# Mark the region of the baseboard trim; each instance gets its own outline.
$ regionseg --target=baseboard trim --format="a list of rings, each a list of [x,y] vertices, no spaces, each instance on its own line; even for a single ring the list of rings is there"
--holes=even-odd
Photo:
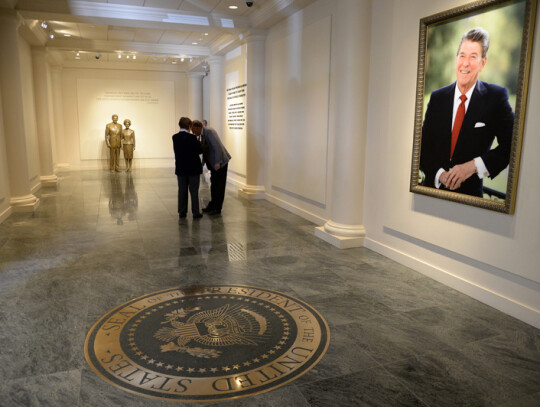
[[[540,329],[540,311],[527,306],[509,298],[500,293],[493,291],[457,276],[447,271],[437,267],[403,252],[369,238],[365,238],[364,242],[364,246],[397,262],[413,269],[431,278],[464,294],[511,316]]]
[[[278,206],[305,219],[310,221],[319,226],[321,226],[325,224],[327,220],[321,217],[283,200],[271,194],[267,191],[266,196],[266,200],[277,205]]]
[[[0,213],[0,224],[4,222],[12,213],[13,212],[11,206],[8,206],[4,211]]]

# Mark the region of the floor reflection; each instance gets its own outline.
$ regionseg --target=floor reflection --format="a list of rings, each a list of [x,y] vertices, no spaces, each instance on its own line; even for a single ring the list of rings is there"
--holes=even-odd
[[[138,198],[133,179],[132,174],[126,174],[126,178],[119,174],[114,173],[109,175],[110,194],[109,201],[109,212],[112,218],[116,220],[117,225],[123,225],[125,216],[129,222],[136,220],[136,215],[138,207]]]

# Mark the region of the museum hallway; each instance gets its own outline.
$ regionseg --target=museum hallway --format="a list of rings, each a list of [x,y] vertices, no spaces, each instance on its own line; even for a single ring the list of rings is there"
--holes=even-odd
[[[34,213],[13,213],[0,227],[0,407],[41,406],[65,407],[214,406],[301,407],[317,406],[348,407],[361,406],[540,406],[540,331],[365,248],[339,250],[314,236],[315,225],[267,201],[245,201],[238,198],[235,188],[228,184],[222,216],[193,220],[190,214],[178,225],[176,180],[173,169],[135,169],[132,175],[95,170],[58,173],[60,182],[57,188],[44,188],[37,192],[41,204]],[[190,403],[151,398],[125,391],[100,378],[87,364],[84,347],[87,334],[103,315],[132,299],[173,287],[237,284],[270,289],[297,298],[315,308],[326,320],[330,330],[330,344],[324,357],[307,373],[273,390],[233,400]],[[201,182],[200,198],[205,205],[209,196],[208,183]]]

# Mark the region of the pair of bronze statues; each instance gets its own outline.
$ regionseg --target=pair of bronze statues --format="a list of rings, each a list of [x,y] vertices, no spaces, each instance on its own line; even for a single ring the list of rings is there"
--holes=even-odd
[[[122,147],[126,166],[126,171],[130,172],[132,168],[133,151],[135,150],[135,133],[131,128],[130,130],[131,123],[130,119],[123,120],[125,128],[123,130],[121,124],[117,123],[118,119],[118,115],[114,114],[112,117],[112,122],[106,125],[105,134],[105,140],[110,152],[110,172],[120,172],[119,162],[120,156],[120,150]]]

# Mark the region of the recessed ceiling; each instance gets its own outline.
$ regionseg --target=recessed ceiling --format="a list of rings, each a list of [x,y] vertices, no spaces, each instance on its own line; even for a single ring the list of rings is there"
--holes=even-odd
[[[0,0],[0,6],[14,9],[25,19],[26,37],[30,36],[31,45],[42,45],[63,61],[102,63],[106,62],[148,64],[172,63],[175,59],[178,67],[189,70],[201,63],[210,55],[222,55],[241,43],[248,31],[262,31],[316,0],[255,0],[252,7],[247,7],[245,0]],[[236,5],[238,9],[230,10],[229,5]],[[46,29],[41,26],[42,22],[48,23]],[[182,57],[186,58],[183,64],[178,60]],[[133,61],[133,54],[138,57]]]

